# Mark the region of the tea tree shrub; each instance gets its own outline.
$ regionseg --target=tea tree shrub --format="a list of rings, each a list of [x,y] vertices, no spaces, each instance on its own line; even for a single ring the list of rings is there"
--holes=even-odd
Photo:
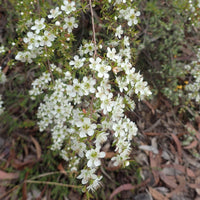
[[[19,50],[16,54],[15,59],[20,62],[24,63],[28,66],[38,66],[41,71],[41,75],[32,82],[32,88],[29,93],[33,101],[39,96],[43,95],[44,97],[38,108],[37,114],[39,130],[42,132],[46,130],[51,132],[52,138],[52,144],[51,149],[54,151],[59,151],[61,156],[68,164],[70,171],[78,173],[77,179],[80,179],[83,186],[83,190],[95,191],[101,184],[102,177],[98,172],[102,164],[102,159],[106,157],[106,150],[103,145],[109,140],[115,151],[115,155],[111,159],[113,166],[127,166],[129,163],[129,155],[131,151],[131,141],[137,134],[137,126],[125,114],[125,110],[133,110],[135,106],[134,98],[143,99],[152,94],[148,86],[143,77],[134,67],[138,45],[136,25],[139,23],[140,12],[132,1],[117,0],[115,1],[108,0],[100,1],[65,1],[52,2],[52,5],[40,4],[40,1],[32,1],[20,2],[18,5],[20,9],[22,17],[18,24],[17,30],[20,37]],[[89,34],[83,34],[85,28],[83,23],[88,23],[87,30]],[[89,17],[89,22],[84,18]]]

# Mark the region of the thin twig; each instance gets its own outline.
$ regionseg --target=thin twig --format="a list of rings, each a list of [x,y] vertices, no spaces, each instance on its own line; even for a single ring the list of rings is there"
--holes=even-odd
[[[78,186],[74,185],[66,184],[54,182],[44,181],[37,181],[31,180],[27,180],[24,182],[29,183],[44,184],[52,185],[61,186],[75,188],[82,188],[82,186]]]
[[[45,177],[50,175],[61,174],[61,172],[59,171],[55,171],[57,172],[50,172],[46,173],[33,177],[30,179],[28,180],[33,180],[39,178]]]
[[[92,4],[91,0],[89,0],[90,9],[92,22],[92,28],[93,34],[94,48],[94,56],[93,56],[94,58],[94,60],[97,54],[96,39],[95,29],[94,18],[94,14],[92,6]],[[91,116],[92,118],[93,108],[93,104],[94,96],[93,94],[92,99],[90,104],[91,110],[90,118]],[[94,71],[93,73],[93,79],[94,77]]]
[[[93,11],[92,4],[91,0],[89,0],[90,9],[91,13],[92,25],[93,34],[94,48],[95,46],[94,58],[95,58],[97,54],[96,39],[95,28],[94,19],[94,15]]]
[[[37,0],[37,10],[40,15],[40,4],[39,0]]]
[[[0,196],[0,200],[2,200],[11,193],[17,189],[18,189],[18,187],[22,184],[18,185],[17,185],[2,195]]]
[[[55,171],[57,172],[50,172],[42,174],[38,176],[32,177],[31,179],[27,180],[25,180],[21,183],[12,188],[8,191],[2,195],[0,196],[0,200],[3,200],[6,196],[11,195],[11,193],[17,189],[22,185],[25,183],[32,183],[41,184],[54,185],[67,187],[76,188],[80,188],[83,186],[78,186],[74,185],[64,184],[55,182],[43,181],[36,181],[32,179],[35,179],[40,178],[51,175],[56,174],[60,174],[61,172],[59,171]]]

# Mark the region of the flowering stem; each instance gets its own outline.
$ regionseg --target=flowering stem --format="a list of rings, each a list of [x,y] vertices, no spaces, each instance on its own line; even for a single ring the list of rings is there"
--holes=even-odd
[[[48,58],[48,54],[46,46],[45,47],[45,53],[46,51],[48,65],[49,71],[50,72],[53,83],[55,83],[54,79],[50,66],[50,62]]]
[[[89,0],[91,14],[92,24],[93,35],[94,47],[95,47],[94,58],[95,58],[97,54],[96,39],[95,30],[94,19],[94,15],[92,7],[92,3],[91,0]]]

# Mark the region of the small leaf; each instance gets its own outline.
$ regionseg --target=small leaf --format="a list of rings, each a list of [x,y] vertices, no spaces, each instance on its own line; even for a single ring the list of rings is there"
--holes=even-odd
[[[152,196],[155,200],[159,200],[163,199],[167,200],[169,198],[165,198],[165,196],[163,195],[155,189],[154,189],[151,187],[149,187],[149,191]]]
[[[64,174],[67,175],[66,171],[65,171],[63,166],[62,163],[60,163],[57,168],[58,168],[59,171]]]
[[[32,136],[31,135],[31,140],[32,140],[35,146],[37,154],[37,159],[39,160],[41,157],[41,148],[37,140]]]
[[[9,179],[9,180],[13,179],[17,179],[19,177],[19,173],[18,172],[14,173],[7,173],[1,170],[0,171],[0,180],[4,180]]]
[[[185,147],[183,148],[186,149],[190,149],[194,148],[198,145],[198,141],[196,140],[195,139],[192,143]]]
[[[146,145],[141,145],[140,147],[139,145],[139,149],[147,151],[150,151],[154,153],[154,154],[158,154],[158,149],[152,146]]]
[[[110,199],[111,200],[114,196],[123,191],[130,190],[136,189],[134,188],[136,187],[131,184],[125,184],[123,185],[122,185],[115,189],[110,196],[109,200]]]

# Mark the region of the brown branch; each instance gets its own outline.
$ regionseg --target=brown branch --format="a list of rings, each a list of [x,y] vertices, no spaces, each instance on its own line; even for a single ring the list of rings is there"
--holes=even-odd
[[[95,58],[97,54],[96,39],[95,31],[94,18],[94,13],[92,8],[92,4],[91,0],[89,0],[90,9],[92,21],[92,28],[93,34],[94,48],[95,46],[94,58]]]

